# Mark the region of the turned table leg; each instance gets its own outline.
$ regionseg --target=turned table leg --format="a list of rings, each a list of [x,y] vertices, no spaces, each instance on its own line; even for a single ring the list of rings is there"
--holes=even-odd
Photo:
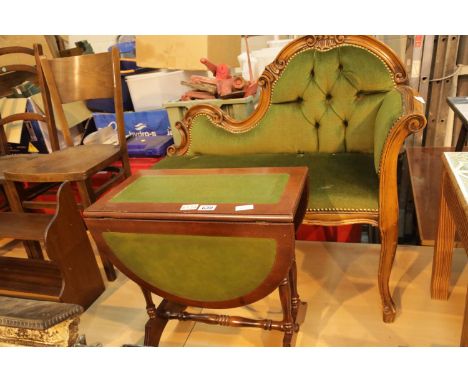
[[[295,259],[293,259],[293,260],[290,271],[289,272],[289,281],[291,290],[292,302],[291,300],[292,308],[292,314],[294,322],[296,321],[297,314],[299,307],[300,302],[300,298],[297,289],[297,268]]]
[[[168,322],[170,313],[177,313],[184,310],[185,306],[170,302],[164,299],[156,309],[150,292],[141,287],[146,303],[146,307],[149,318],[145,326],[145,331],[144,346],[158,346],[164,329]]]
[[[279,286],[279,293],[283,314],[283,321],[282,325],[284,333],[283,342],[283,347],[290,347],[293,335],[296,328],[294,321],[292,310],[292,297],[291,284],[288,278],[284,278]]]

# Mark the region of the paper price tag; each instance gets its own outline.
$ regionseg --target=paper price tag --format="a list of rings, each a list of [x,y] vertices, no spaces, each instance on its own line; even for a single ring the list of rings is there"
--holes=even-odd
[[[197,210],[197,209],[199,205],[200,204],[184,204],[186,205],[182,205],[180,208],[181,211],[196,210]]]
[[[237,206],[235,207],[235,211],[239,211],[252,210],[254,209],[254,206],[250,204],[251,205],[243,205]]]
[[[217,205],[200,205],[198,209],[198,211],[214,211],[216,209]]]

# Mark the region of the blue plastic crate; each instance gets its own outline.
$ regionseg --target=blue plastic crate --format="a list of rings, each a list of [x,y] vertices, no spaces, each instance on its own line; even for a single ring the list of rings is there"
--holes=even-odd
[[[156,110],[136,112],[124,112],[125,129],[127,134],[131,134],[133,136],[147,136],[168,135],[170,128],[169,118],[166,110],[160,109],[161,110]],[[115,122],[115,113],[93,113],[93,117],[97,129],[107,127],[111,122]]]
[[[130,157],[157,157],[166,155],[167,148],[174,143],[172,136],[156,136],[144,137],[139,136],[130,138],[127,142],[127,146],[128,152]]]

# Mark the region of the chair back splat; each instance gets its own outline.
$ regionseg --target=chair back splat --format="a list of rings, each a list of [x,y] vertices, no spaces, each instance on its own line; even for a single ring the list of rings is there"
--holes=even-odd
[[[120,61],[118,48],[114,47],[111,52],[87,55],[49,59],[42,56],[40,59],[42,68],[50,93],[51,100],[58,120],[61,126],[67,126],[67,122],[62,105],[67,103],[89,99],[104,98],[113,98],[116,112],[116,120],[121,150],[126,152],[126,145],[123,115],[123,105],[120,74]],[[73,141],[68,129],[62,129],[67,146],[73,146]]]

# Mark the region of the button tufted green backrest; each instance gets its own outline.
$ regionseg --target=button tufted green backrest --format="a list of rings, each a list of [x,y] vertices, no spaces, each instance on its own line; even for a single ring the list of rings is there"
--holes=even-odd
[[[395,87],[391,74],[383,62],[373,54],[364,49],[350,46],[343,46],[324,52],[310,50],[299,54],[291,59],[281,77],[274,86],[272,94],[272,108],[277,109],[296,107],[301,116],[301,124],[296,128],[313,132],[311,146],[307,151],[314,151],[334,153],[339,152],[372,152],[374,143],[374,126],[377,112],[387,92]],[[276,123],[288,123],[278,119]]]
[[[343,44],[327,51],[307,49],[295,54],[288,62],[283,72],[273,86],[270,106],[259,123],[246,131],[233,133],[220,128],[213,128],[213,122],[205,115],[197,115],[192,122],[188,155],[201,154],[235,155],[239,154],[272,153],[323,152],[327,153],[354,152],[370,153],[381,150],[381,146],[375,147],[376,140],[380,142],[385,139],[387,131],[376,130],[376,117],[386,95],[394,89],[395,85],[391,71],[381,59],[363,47]],[[384,134],[383,140],[375,138],[375,132]],[[401,111],[401,101],[398,110],[392,114],[397,116]]]

